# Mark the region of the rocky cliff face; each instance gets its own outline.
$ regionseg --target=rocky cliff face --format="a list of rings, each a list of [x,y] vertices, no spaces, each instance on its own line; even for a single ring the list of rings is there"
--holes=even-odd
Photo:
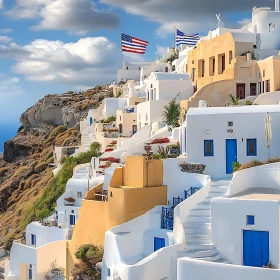
[[[108,88],[108,85],[103,87],[97,87],[93,89],[87,90],[86,92],[78,93],[70,92],[60,95],[48,95],[41,99],[33,106],[23,113],[20,120],[22,124],[26,131],[31,131],[36,130],[43,124],[58,126],[62,125],[68,128],[79,128],[79,121],[86,117],[89,109],[93,108],[99,101],[106,97],[112,96],[113,94],[112,90]]]
[[[78,129],[80,120],[87,116],[88,110],[97,106],[104,97],[111,96],[112,93],[107,88],[101,87],[97,89],[92,89],[82,93],[77,94],[72,92],[60,95],[49,95],[40,100],[33,106],[23,113],[21,117],[22,126],[16,136],[5,144],[4,154],[3,159],[0,159],[0,245],[4,244],[9,248],[13,239],[20,237],[23,228],[22,222],[28,208],[41,196],[44,189],[53,180],[52,167],[54,146],[76,146],[80,145],[80,133]]]

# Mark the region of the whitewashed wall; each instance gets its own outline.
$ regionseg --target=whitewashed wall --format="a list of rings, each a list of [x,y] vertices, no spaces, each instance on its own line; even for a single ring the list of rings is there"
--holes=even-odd
[[[116,111],[121,109],[125,106],[129,104],[127,98],[107,98],[105,99],[104,100],[104,117],[105,119],[111,116],[116,116]]]
[[[257,268],[217,263],[196,260],[189,258],[182,258],[178,260],[178,275],[177,280],[183,280],[187,279],[194,280],[203,280],[207,279],[212,280],[220,279],[235,280],[246,280],[250,279],[259,280],[267,279],[272,280],[278,280],[280,277],[280,270],[271,269]]]
[[[228,198],[215,198],[211,200],[212,239],[213,243],[220,253],[233,264],[242,265],[243,263],[243,230],[264,231],[268,231],[270,243],[269,250],[270,257],[269,259],[274,265],[279,266],[279,201],[272,201],[252,200]],[[247,215],[251,215],[255,216],[255,225],[247,225]]]
[[[217,178],[228,176],[226,173],[226,139],[237,139],[237,160],[241,163],[246,163],[253,160],[259,160],[263,161],[268,159],[268,155],[267,150],[264,132],[265,120],[266,112],[269,112],[272,119],[272,131],[273,135],[272,144],[270,151],[271,157],[280,156],[280,147],[278,144],[280,140],[280,131],[278,128],[280,124],[280,106],[274,105],[269,106],[247,106],[235,108],[234,107],[220,108],[192,108],[188,111],[187,120],[187,154],[189,162],[202,163],[206,165],[205,173]],[[246,138],[257,138],[257,156],[247,156]],[[204,157],[204,140],[214,140],[214,156]],[[229,128],[228,124],[229,120],[233,122],[233,126]],[[228,129],[232,129],[234,133],[227,133]],[[205,114],[203,113],[208,111],[213,113]],[[192,114],[197,112],[203,112],[200,114]],[[224,113],[225,110],[229,113]]]
[[[274,163],[255,167],[242,170],[238,172],[234,173],[233,179],[231,181],[226,195],[230,197],[244,191],[254,188],[269,188],[276,189],[280,190],[280,162],[278,163]]]

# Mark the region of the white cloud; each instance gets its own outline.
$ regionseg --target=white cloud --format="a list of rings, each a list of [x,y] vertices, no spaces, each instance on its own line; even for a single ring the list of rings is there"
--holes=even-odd
[[[159,23],[160,27],[157,31],[158,34],[163,36],[173,32],[175,26],[185,32],[191,33],[205,31],[215,27],[217,23],[215,14],[221,13],[222,18],[227,24],[226,17],[227,13],[244,12],[250,12],[254,5],[267,7],[268,6],[272,7],[274,4],[274,0],[253,0],[241,0],[228,1],[222,0],[201,0],[197,1],[191,0],[101,0],[102,3],[105,3],[122,8],[127,12],[131,14],[140,15],[152,21]]]
[[[20,79],[17,77],[10,77],[4,74],[1,74],[0,72],[0,96],[1,98],[5,97],[9,97],[12,95],[18,95],[22,93],[22,90],[19,84],[20,83]]]
[[[0,33],[4,33],[4,34],[13,32],[13,29],[7,28],[5,29],[0,29]]]
[[[105,37],[90,37],[83,38],[74,43],[65,43],[61,41],[36,40],[29,45],[19,46],[13,43],[8,46],[0,46],[0,57],[7,57],[15,59],[16,63],[11,68],[14,73],[21,74],[28,80],[50,82],[71,85],[78,85],[90,86],[109,82],[115,78],[118,67],[116,58],[118,54],[118,50],[115,44],[111,42]]]
[[[3,9],[4,5],[3,0],[0,0],[0,9]]]
[[[17,0],[16,4],[13,8],[6,12],[8,15],[14,18],[30,18],[39,19],[39,23],[32,27],[33,30],[67,30],[74,33],[83,34],[93,30],[97,30],[102,28],[111,29],[117,28],[120,24],[120,20],[119,16],[112,12],[106,11],[100,11],[95,8],[93,2],[89,0]]]
[[[11,38],[7,36],[0,36],[0,43],[8,43],[12,42],[12,38]]]

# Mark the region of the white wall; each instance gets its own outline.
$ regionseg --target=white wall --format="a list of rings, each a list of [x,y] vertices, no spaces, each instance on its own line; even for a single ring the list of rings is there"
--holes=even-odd
[[[140,81],[140,70],[125,70],[122,69],[118,70],[118,77],[117,79],[118,83],[122,81],[124,81],[124,82],[128,80]]]
[[[128,105],[128,99],[126,98],[108,98],[104,99],[104,117],[105,119],[111,116],[116,116],[116,111],[121,109],[125,106]]]
[[[201,261],[189,258],[182,258],[178,260],[178,267],[177,280],[185,280],[186,278],[190,280],[203,280],[207,279],[212,280],[220,279],[235,280],[250,280],[248,279],[261,280],[265,279],[274,280],[278,280],[280,276],[280,271],[278,270],[272,269],[256,268],[225,264],[211,262]]]
[[[33,266],[32,280],[45,280],[45,276],[51,268],[51,264],[56,261],[58,267],[66,269],[66,241],[57,241],[38,248],[31,247],[17,243],[13,243],[10,255],[10,265],[7,280],[23,280],[23,275],[20,274],[20,266],[23,264],[29,268],[30,264]],[[18,277],[16,278],[13,276],[9,277],[9,275],[14,275]]]
[[[274,92],[270,92],[264,93],[259,95],[254,102],[255,104],[260,105],[271,105],[276,104],[274,105],[279,105],[280,101],[280,92],[278,91]]]
[[[279,266],[279,201],[272,201],[252,200],[228,198],[215,198],[211,200],[212,239],[213,243],[220,253],[233,264],[242,265],[243,263],[243,230],[264,231],[269,231],[269,251],[270,257],[269,259],[274,265]],[[255,225],[247,225],[247,215],[251,215],[255,216]]]
[[[59,240],[64,240],[68,239],[68,231],[57,227],[50,227],[41,225],[39,222],[29,224],[26,228],[26,245],[28,246],[32,246],[31,243],[31,234],[37,235],[36,236],[36,247],[40,247],[46,244]]]
[[[163,185],[168,185],[168,202],[172,207],[173,201],[173,197],[179,197],[184,199],[184,190],[188,191],[191,187],[195,187],[202,188],[205,183],[209,177],[204,175],[190,173],[182,172],[179,166],[180,163],[186,162],[186,158],[177,158],[173,159],[163,159]],[[176,180],[173,179],[176,178]]]
[[[169,100],[151,100],[153,101],[149,101],[141,103],[137,105],[137,126],[138,130],[139,130],[145,126],[146,124],[150,124],[154,122],[162,122],[162,114],[164,110],[164,106],[165,106],[171,101]]]
[[[280,106],[263,106],[264,112],[256,112],[253,110],[261,108],[261,106],[245,106],[248,114],[238,110],[246,110],[239,107],[235,112],[226,114],[224,113],[219,114],[219,109],[231,111],[233,107],[221,108],[192,108],[188,111],[187,120],[187,156],[189,162],[202,163],[206,165],[205,173],[217,178],[226,176],[226,139],[237,139],[237,160],[241,163],[246,163],[253,160],[259,160],[263,161],[268,159],[268,156],[264,132],[266,111],[269,112],[272,119],[272,131],[273,135],[272,144],[270,151],[271,157],[275,157],[280,155],[280,147],[278,144],[280,140],[280,131],[278,128],[280,124]],[[257,138],[257,156],[247,156],[246,139]],[[204,140],[214,140],[214,156],[204,157]],[[218,109],[216,113],[195,115],[189,113],[197,110],[202,111],[211,109],[214,110]],[[233,122],[233,126],[229,128],[228,124],[229,120]],[[232,129],[234,133],[228,133],[227,129]]]
[[[232,196],[245,191],[252,188],[263,188],[276,189],[280,190],[280,162],[278,163],[274,163],[255,167],[242,170],[238,172],[234,173],[233,179],[231,181],[228,189],[227,196]]]

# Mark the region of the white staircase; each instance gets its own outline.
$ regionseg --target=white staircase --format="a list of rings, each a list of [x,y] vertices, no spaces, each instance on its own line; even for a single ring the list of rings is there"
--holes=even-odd
[[[204,201],[197,203],[196,207],[190,210],[189,215],[188,215],[184,224],[185,240],[185,250],[178,252],[178,258],[184,257],[188,257],[196,259],[203,260],[211,262],[228,263],[228,261],[222,258],[216,250],[212,243],[211,232],[211,198],[217,197],[225,195],[228,186],[230,181],[216,181],[212,183],[210,191]],[[177,267],[175,271],[173,268],[172,279],[177,279]]]

